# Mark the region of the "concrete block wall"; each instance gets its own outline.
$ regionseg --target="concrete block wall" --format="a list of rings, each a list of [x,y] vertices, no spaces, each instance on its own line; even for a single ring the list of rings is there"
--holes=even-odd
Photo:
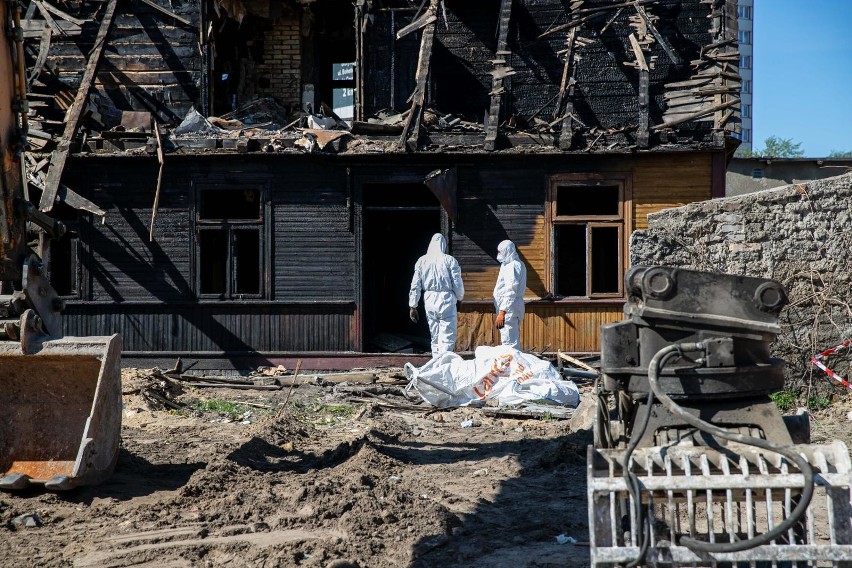
[[[299,109],[301,97],[301,32],[300,19],[297,14],[283,16],[275,21],[271,30],[264,34],[264,44],[263,63],[257,65],[257,76],[267,78],[270,84],[265,87],[258,86],[257,92],[258,96],[275,96],[282,104],[287,105],[292,109]]]
[[[852,338],[852,184],[852,173],[841,176],[778,188],[745,195],[713,200],[661,211],[648,216],[649,229],[633,233],[630,244],[631,265],[655,264],[773,278],[782,282],[788,288],[790,303],[781,314],[782,333],[773,346],[773,353],[787,361],[787,382],[790,387],[825,393],[836,387],[810,363],[810,358],[816,353]],[[843,374],[850,370],[848,362],[839,361],[837,371]]]

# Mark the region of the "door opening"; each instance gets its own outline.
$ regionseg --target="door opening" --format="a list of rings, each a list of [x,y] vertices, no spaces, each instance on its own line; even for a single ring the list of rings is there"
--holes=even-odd
[[[363,221],[363,246],[364,350],[372,352],[425,353],[430,352],[430,336],[421,300],[418,310],[421,319],[417,325],[409,321],[408,296],[415,263],[426,251],[432,235],[441,231],[441,212],[439,202],[423,183],[406,184],[370,184],[363,187],[364,212]]]

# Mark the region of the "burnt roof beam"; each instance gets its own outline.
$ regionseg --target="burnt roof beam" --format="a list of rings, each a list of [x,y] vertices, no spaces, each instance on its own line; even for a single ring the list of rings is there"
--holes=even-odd
[[[637,146],[641,148],[647,148],[649,144],[649,104],[650,100],[649,89],[650,80],[649,75],[649,66],[644,56],[642,49],[635,35],[632,32],[628,37],[636,59],[636,63],[639,73],[639,90],[638,94],[639,116],[639,122],[637,134]]]
[[[398,142],[400,148],[406,147],[411,151],[416,151],[419,141],[423,110],[425,102],[426,88],[428,79],[437,18],[425,25],[423,29],[416,73],[416,87],[411,97],[412,105],[407,117],[403,130]],[[427,14],[436,15],[439,0],[430,0],[430,5]]]
[[[663,49],[674,65],[679,65],[683,62],[669,43],[659,31],[643,7],[637,3],[634,7],[644,22],[647,28],[651,33]]]
[[[487,124],[484,146],[485,150],[493,151],[496,147],[503,96],[505,92],[504,79],[515,72],[506,65],[507,56],[512,55],[508,48],[508,31],[510,23],[512,0],[501,0],[500,14],[498,24],[498,36],[496,58],[494,62],[495,68],[492,72],[493,75],[488,125]]]
[[[573,53],[577,28],[570,29],[566,42],[565,59],[554,119],[561,118],[562,122],[559,139],[559,149],[566,150],[571,149],[573,138],[573,123],[572,119],[574,111],[573,96],[576,80],[574,76],[576,71],[576,66],[572,66]]]
[[[63,169],[68,157],[71,142],[79,130],[81,115],[87,101],[113,20],[118,0],[109,0],[104,13],[94,45],[85,69],[74,101],[66,114],[65,121],[65,128],[57,149],[52,152],[50,164],[45,183],[45,187],[40,200],[39,207],[41,211],[50,211],[55,201]]]

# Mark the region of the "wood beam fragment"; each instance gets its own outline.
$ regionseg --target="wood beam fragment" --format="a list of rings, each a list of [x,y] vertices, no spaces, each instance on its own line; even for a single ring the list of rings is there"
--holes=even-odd
[[[70,150],[70,146],[79,129],[81,116],[83,109],[86,105],[96,72],[116,10],[117,0],[108,0],[104,15],[74,101],[66,114],[64,132],[56,150],[51,155],[51,161],[40,202],[39,207],[41,211],[50,211],[53,206],[59,186],[62,172]]]
[[[646,61],[640,45],[634,33],[629,34],[629,39],[640,70],[649,71],[649,68]]]
[[[196,25],[191,21],[158,4],[152,0],[139,0],[147,5],[164,14],[186,25],[191,26]]]
[[[427,25],[436,21],[438,17],[434,14],[428,12],[408,25],[399,30],[396,35],[396,39],[398,40],[412,33],[421,29]]]
[[[554,115],[562,116],[562,123],[559,140],[559,148],[562,150],[567,150],[571,148],[573,137],[573,114],[574,110],[572,98],[576,82],[574,78],[574,73],[576,69],[572,64],[574,47],[576,36],[576,28],[572,28],[569,32],[566,42],[565,59],[557,104]]]
[[[69,188],[65,184],[60,184],[58,195],[59,200],[66,203],[70,207],[76,209],[90,212],[103,218],[106,216],[106,211],[97,206],[97,205]]]
[[[650,100],[649,89],[649,69],[645,66],[639,70],[639,91],[638,95],[639,113],[639,123],[637,133],[637,145],[640,149],[649,147],[649,104]]]
[[[29,87],[34,80],[38,78],[46,62],[49,52],[52,36],[51,30],[49,28],[45,27],[42,32],[39,47],[39,52],[35,62],[31,68],[30,73],[27,78],[27,86]]]
[[[653,23],[644,8],[640,4],[636,3],[634,6],[636,10],[643,20],[648,29],[659,43],[671,61],[676,65],[680,65],[682,61],[675,51]]]
[[[45,21],[52,30],[58,35],[64,35],[65,33],[56,22],[44,4],[39,0],[31,0],[38,8],[41,14]]]
[[[398,145],[401,149],[407,146],[409,150],[416,151],[418,145],[427,85],[437,19],[426,25],[423,29],[416,73],[416,84],[415,89],[410,98],[412,105],[404,126],[403,131],[398,141]],[[436,14],[438,5],[438,0],[430,0],[429,13]]]
[[[41,2],[41,0],[38,4],[39,8],[43,7],[53,14],[67,21],[82,27],[84,25],[89,21],[76,18],[65,12],[53,5],[49,2]]]
[[[740,99],[737,98],[718,105],[714,105],[703,110],[675,120],[672,120],[662,124],[654,126],[651,130],[657,131],[675,126],[682,123],[687,122],[710,115],[718,111],[740,103]]]
[[[159,124],[154,120],[154,131],[157,144],[157,154],[159,166],[154,202],[153,204],[151,221],[149,231],[149,241],[154,242],[154,225],[158,209],[160,199],[163,176],[164,168],[164,154],[161,130]]]
[[[498,135],[500,115],[504,90],[503,78],[515,73],[510,68],[498,63],[492,74],[491,102],[489,112],[489,119],[486,131],[484,145],[485,151],[493,151],[496,146],[496,140]],[[500,14],[498,22],[498,31],[497,52],[498,60],[506,60],[505,56],[509,55],[508,48],[508,31],[510,23],[512,4],[512,0],[501,0]]]

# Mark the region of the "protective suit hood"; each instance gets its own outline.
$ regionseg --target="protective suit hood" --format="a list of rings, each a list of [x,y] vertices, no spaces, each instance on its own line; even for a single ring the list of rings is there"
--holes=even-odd
[[[437,256],[446,253],[446,240],[444,236],[440,233],[436,233],[432,238],[429,244],[427,251],[427,256]]]
[[[520,260],[517,253],[515,244],[509,240],[504,240],[498,245],[497,260],[502,264],[506,264],[516,260]]]

